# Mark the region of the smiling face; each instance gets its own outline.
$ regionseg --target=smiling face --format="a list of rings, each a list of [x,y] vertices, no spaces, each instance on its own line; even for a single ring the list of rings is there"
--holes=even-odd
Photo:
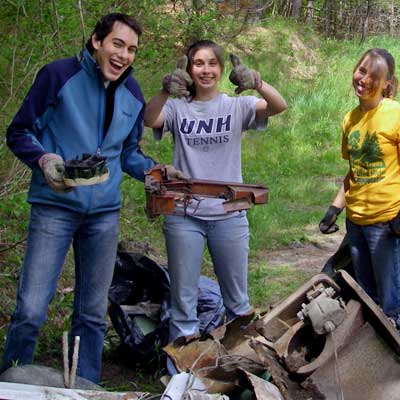
[[[138,36],[132,28],[122,22],[116,21],[111,32],[101,41],[97,39],[95,35],[91,38],[94,51],[93,56],[100,67],[104,81],[116,81],[126,70],[132,63],[135,57],[138,45]]]
[[[200,96],[204,94],[211,95],[218,92],[218,81],[220,80],[222,72],[222,68],[212,48],[204,47],[196,51],[193,56],[190,69],[190,74],[196,88],[196,97]]]
[[[356,67],[353,72],[353,86],[355,93],[359,100],[361,105],[366,105],[370,108],[374,107],[382,100],[384,91],[390,82],[387,79],[388,71],[388,67],[385,60],[379,57],[374,59],[367,54]]]

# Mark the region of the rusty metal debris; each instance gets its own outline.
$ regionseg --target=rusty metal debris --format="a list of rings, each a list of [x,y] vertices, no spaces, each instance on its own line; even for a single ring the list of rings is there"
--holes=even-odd
[[[180,203],[184,205],[183,209],[186,210],[187,205],[198,196],[219,198],[227,200],[223,204],[223,208],[227,212],[249,209],[252,205],[268,203],[268,190],[265,186],[207,180],[191,179],[174,180],[168,179],[166,167],[162,165],[158,165],[145,173],[146,211],[149,218],[153,219],[159,215],[174,214],[176,204]]]
[[[255,318],[245,316],[219,328],[206,337],[193,340],[187,344],[170,343],[165,349],[178,370],[191,372],[204,383],[209,393],[233,393],[240,387],[250,387],[256,400],[272,399],[297,400],[339,399],[354,400],[400,399],[400,335],[380,309],[346,271],[337,271],[333,278],[319,273],[265,315]],[[264,384],[260,376],[265,371],[269,372],[274,389]]]
[[[239,375],[239,383],[244,387],[248,389],[255,394],[255,397],[260,400],[284,400],[278,388],[273,384],[241,368],[238,369]]]

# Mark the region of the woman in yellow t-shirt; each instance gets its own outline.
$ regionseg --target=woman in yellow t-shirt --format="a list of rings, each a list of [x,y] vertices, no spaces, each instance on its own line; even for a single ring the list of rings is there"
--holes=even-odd
[[[356,279],[363,288],[395,323],[400,329],[400,240],[393,228],[400,216],[400,177],[399,154],[400,130],[400,104],[393,99],[397,92],[398,81],[395,75],[395,61],[392,55],[385,49],[374,48],[367,51],[357,63],[353,71],[353,87],[360,104],[346,115],[343,121],[342,158],[349,160],[349,170],[337,195],[320,224],[320,230],[324,233],[331,233],[337,230],[336,219],[341,210],[346,206],[346,227]]]

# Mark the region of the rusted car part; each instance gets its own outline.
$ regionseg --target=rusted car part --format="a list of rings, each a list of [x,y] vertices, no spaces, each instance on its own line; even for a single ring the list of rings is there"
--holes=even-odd
[[[257,322],[257,329],[267,341],[257,346],[257,353],[261,359],[264,349],[274,350],[277,358],[282,366],[306,389],[314,391],[314,397],[323,399],[344,398],[348,400],[397,399],[400,392],[400,364],[398,358],[400,351],[400,335],[380,309],[346,271],[341,270],[336,273],[334,280],[327,280],[323,273],[310,280],[315,284],[330,287],[335,290],[334,298],[339,302],[328,311],[322,307],[310,315],[310,311],[314,309],[313,303],[318,296],[309,302],[310,296],[316,289],[307,287],[310,282],[302,287],[263,318]],[[294,394],[282,392],[297,399]],[[372,362],[372,356],[380,363]],[[304,304],[298,312],[300,302]],[[387,371],[386,377],[382,371]],[[336,397],[341,393],[343,397]],[[299,321],[299,316],[304,319]],[[318,304],[324,304],[324,300]],[[278,380],[282,377],[278,374]]]
[[[390,321],[388,319],[380,308],[366,293],[347,272],[343,270],[339,270],[336,274],[335,281],[342,289],[342,297],[347,298],[352,298],[362,303],[363,307],[363,313],[365,318],[392,349],[396,354],[400,356],[400,334]]]
[[[400,335],[380,309],[346,271],[339,270],[332,279],[324,274],[316,275],[264,316],[245,324],[235,321],[211,333],[211,337],[204,340],[199,339],[171,352],[170,344],[166,350],[173,360],[178,370],[189,370],[198,374],[209,390],[214,388],[226,393],[241,382],[239,368],[257,375],[263,367],[271,376],[271,381],[279,390],[284,400],[322,399],[371,400],[382,399],[399,399],[400,387]],[[221,361],[232,355],[243,357],[228,370],[219,368]],[[259,394],[255,394],[258,400],[264,398]],[[251,370],[253,364],[256,368]]]
[[[227,200],[223,204],[223,208],[227,212],[249,209],[254,204],[265,204],[268,200],[268,189],[262,185],[255,185],[196,179],[172,180],[168,178],[166,167],[162,165],[158,165],[145,173],[146,211],[148,218],[153,219],[159,215],[174,214],[176,204],[180,203],[184,205],[184,211],[190,202],[198,196],[219,198]]]
[[[346,311],[343,302],[339,299],[334,299],[335,294],[335,290],[331,287],[326,288],[319,284],[316,288],[308,292],[307,295],[308,304],[303,304],[301,310],[297,314],[298,318],[302,321],[308,317],[311,322],[314,332],[320,335],[329,333],[336,329],[344,320]]]

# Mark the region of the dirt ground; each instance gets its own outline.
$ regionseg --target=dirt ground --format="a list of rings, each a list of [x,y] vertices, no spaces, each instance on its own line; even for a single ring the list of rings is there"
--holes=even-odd
[[[337,250],[344,236],[343,230],[327,235],[322,234],[313,227],[308,229],[309,242],[305,243],[294,243],[289,246],[265,252],[262,256],[269,266],[277,266],[286,265],[308,271],[312,272],[319,273],[327,261]]]

